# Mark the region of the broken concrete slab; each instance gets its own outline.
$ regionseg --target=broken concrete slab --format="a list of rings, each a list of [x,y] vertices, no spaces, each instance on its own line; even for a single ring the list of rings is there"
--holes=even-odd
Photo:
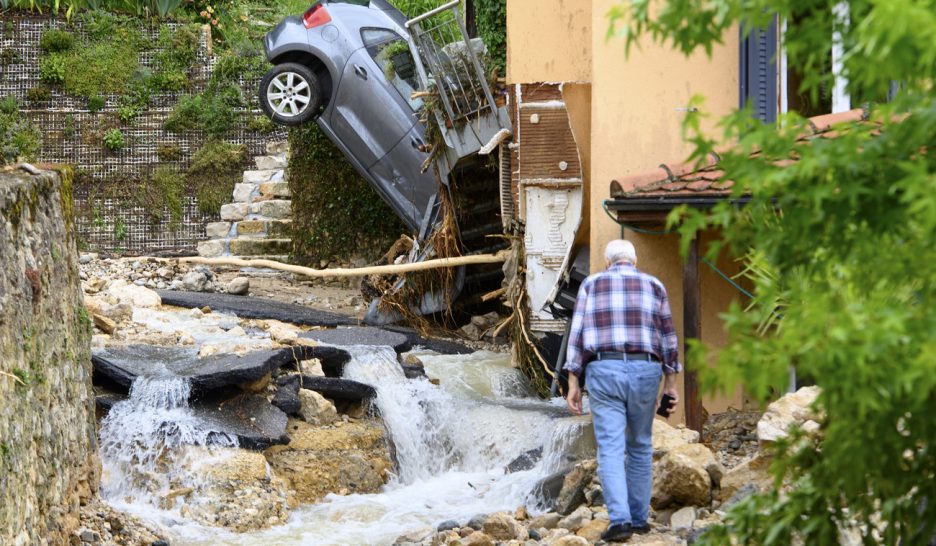
[[[243,395],[219,402],[199,404],[192,410],[195,416],[207,423],[211,429],[235,435],[238,439],[239,447],[256,450],[262,450],[272,445],[288,444],[289,439],[286,433],[288,418],[284,412],[270,404],[265,398],[254,395]]]
[[[300,388],[315,391],[327,398],[334,400],[357,402],[368,401],[376,396],[376,390],[370,386],[353,380],[329,377],[324,377],[295,374],[278,377],[277,384],[280,389],[286,389],[291,393],[294,389],[297,395]]]
[[[195,348],[183,347],[165,347],[142,345],[128,345],[95,351],[92,356],[96,382],[109,383],[127,391],[137,376],[164,377],[168,376],[189,377],[194,390],[203,393],[254,381],[286,364],[296,364],[305,357],[299,356],[291,349],[256,351],[242,356],[219,354],[199,359]]]
[[[414,347],[418,346],[431,351],[446,355],[455,355],[470,354],[476,351],[475,350],[459,342],[445,339],[433,339],[427,338],[421,335],[415,330],[411,328],[399,326],[386,326],[381,329],[405,335],[410,345],[404,352],[410,350]]]
[[[311,339],[328,345],[345,346],[391,346],[398,353],[404,352],[410,349],[410,343],[407,337],[403,334],[373,327],[350,327],[325,330],[317,330],[301,333],[300,338]]]
[[[298,325],[318,326],[332,328],[339,326],[356,326],[359,322],[352,317],[314,309],[304,306],[284,303],[262,298],[248,297],[225,294],[160,290],[158,292],[164,305],[188,308],[198,308],[209,307],[213,310],[232,313],[241,318],[262,319],[274,319]]]

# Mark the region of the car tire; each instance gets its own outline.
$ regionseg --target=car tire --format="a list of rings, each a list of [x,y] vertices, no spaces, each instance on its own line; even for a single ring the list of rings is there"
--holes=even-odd
[[[315,117],[321,108],[322,96],[318,78],[308,67],[297,63],[283,63],[275,66],[268,71],[261,80],[259,88],[259,96],[261,107],[274,123],[289,126],[299,125]]]

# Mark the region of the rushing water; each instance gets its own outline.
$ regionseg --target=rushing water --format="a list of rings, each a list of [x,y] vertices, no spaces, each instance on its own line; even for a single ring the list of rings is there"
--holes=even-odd
[[[166,517],[154,518],[150,503],[142,510],[140,500],[121,503],[121,507],[171,526],[166,530],[173,535],[173,544],[200,545],[390,545],[398,535],[453,519],[463,522],[474,515],[514,509],[521,505],[535,507],[534,486],[544,477],[565,467],[569,453],[588,443],[586,420],[565,417],[559,401],[546,402],[533,398],[518,372],[511,367],[507,355],[481,352],[466,356],[422,356],[428,375],[441,381],[438,387],[426,379],[406,380],[392,348],[352,347],[352,361],[346,366],[345,377],[373,385],[377,391],[376,403],[394,446],[398,472],[379,494],[330,495],[321,503],[294,509],[288,524],[256,533],[238,534]],[[148,458],[131,452],[133,446],[164,442],[166,446],[177,446],[177,439],[206,446],[217,439],[181,425],[162,431],[154,422],[162,419],[185,423],[184,408],[165,408],[158,411],[181,413],[143,418],[136,434],[118,443],[106,439],[115,426],[131,425],[125,409],[116,405],[101,430],[103,459],[117,465],[112,472],[122,472]],[[532,469],[507,474],[505,467],[520,454],[542,448],[542,456]],[[112,499],[128,491],[126,481],[109,479]],[[177,401],[187,397],[187,392],[171,395]]]

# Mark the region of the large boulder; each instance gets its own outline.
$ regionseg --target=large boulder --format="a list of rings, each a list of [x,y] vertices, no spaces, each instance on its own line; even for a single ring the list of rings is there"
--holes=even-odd
[[[747,494],[766,491],[773,486],[773,479],[769,472],[771,457],[763,453],[759,454],[727,471],[721,481],[721,487],[716,497],[719,502],[726,503],[733,499],[736,495],[740,497],[739,492]]]
[[[526,528],[519,522],[511,516],[507,514],[500,513],[489,516],[483,523],[483,532],[492,538],[499,541],[521,540],[525,540],[529,537]]]
[[[107,293],[116,298],[118,304],[125,304],[134,307],[156,307],[160,306],[162,302],[159,294],[152,290],[145,287],[126,283],[126,281],[120,279],[112,282],[108,287]]]
[[[306,389],[299,389],[299,398],[301,403],[300,414],[304,421],[313,425],[318,426],[330,424],[337,420],[337,411],[335,405],[330,401],[317,392]]]
[[[597,461],[593,459],[578,463],[570,472],[566,473],[559,493],[553,505],[553,510],[562,515],[567,515],[586,502],[585,491],[594,478],[597,468]]]
[[[688,444],[698,443],[700,436],[698,432],[687,428],[683,425],[672,426],[660,419],[654,419],[652,431],[652,440],[654,460],[658,460],[671,450],[677,447]]]
[[[710,450],[702,444],[686,444],[670,450],[654,467],[653,486],[651,504],[655,509],[662,509],[672,504],[700,506],[708,505],[711,499],[711,491],[713,484],[713,476],[720,479],[724,471]]]
[[[820,392],[820,388],[816,386],[804,387],[793,393],[787,394],[769,405],[757,426],[757,437],[762,446],[766,446],[782,438],[786,437],[794,426],[802,427],[806,429],[817,429],[819,417],[812,407]]]
[[[290,419],[288,429],[290,440],[288,445],[274,446],[266,450],[264,454],[275,473],[287,482],[289,489],[294,490],[297,502],[316,503],[329,493],[375,493],[384,485],[392,467],[384,428],[378,421],[366,420],[355,422],[338,421],[328,427],[316,427],[297,419]]]

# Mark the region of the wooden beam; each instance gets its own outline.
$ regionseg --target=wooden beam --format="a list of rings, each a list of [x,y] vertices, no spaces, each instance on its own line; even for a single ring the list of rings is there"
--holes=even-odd
[[[701,339],[701,290],[699,268],[699,244],[697,236],[690,244],[689,250],[684,263],[683,280],[683,315],[684,359],[688,357],[689,339]],[[684,374],[684,394],[686,413],[686,422],[688,427],[701,433],[703,424],[703,408],[699,394],[697,373],[686,370]]]

